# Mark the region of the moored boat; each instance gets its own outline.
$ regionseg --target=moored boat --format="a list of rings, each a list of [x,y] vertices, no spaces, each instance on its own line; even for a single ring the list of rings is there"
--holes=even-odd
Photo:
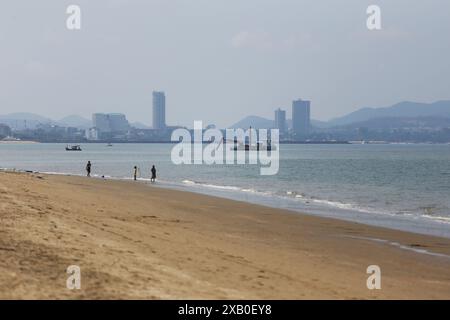
[[[81,147],[79,146],[81,145],[67,145],[65,149],[67,151],[82,151]]]

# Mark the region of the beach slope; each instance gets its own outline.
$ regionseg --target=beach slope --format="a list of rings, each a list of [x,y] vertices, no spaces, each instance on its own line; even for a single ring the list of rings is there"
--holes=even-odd
[[[313,216],[196,194],[153,187],[140,183],[52,175],[0,172],[0,299],[296,299],[412,299],[450,299],[450,239],[420,235]],[[66,289],[67,268],[71,265],[78,265],[81,271],[81,290]],[[369,265],[378,265],[381,269],[381,290],[368,290],[366,283],[369,276],[366,271]]]

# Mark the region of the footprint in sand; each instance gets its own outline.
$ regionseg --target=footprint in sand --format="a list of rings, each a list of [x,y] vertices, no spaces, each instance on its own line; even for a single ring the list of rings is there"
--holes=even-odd
[[[4,185],[0,185],[0,208],[2,211],[6,209],[11,203],[12,202],[13,204],[17,202],[17,198],[13,195],[8,192],[9,190]]]

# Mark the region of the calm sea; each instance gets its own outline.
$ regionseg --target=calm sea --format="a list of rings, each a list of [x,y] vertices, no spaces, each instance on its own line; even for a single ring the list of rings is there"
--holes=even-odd
[[[101,144],[83,144],[83,152],[65,152],[65,144],[0,144],[0,168],[83,175],[86,162],[90,160],[93,164],[93,174],[98,177],[131,179],[133,166],[139,166],[141,179],[146,182],[150,175],[150,166],[155,163],[158,171],[158,185],[163,186],[300,211],[307,213],[428,234],[450,237],[450,145],[415,145],[411,144],[371,145],[280,145],[280,172],[274,176],[260,176],[259,166],[251,165],[175,165],[171,162],[170,155],[173,144],[115,144],[111,147]]]

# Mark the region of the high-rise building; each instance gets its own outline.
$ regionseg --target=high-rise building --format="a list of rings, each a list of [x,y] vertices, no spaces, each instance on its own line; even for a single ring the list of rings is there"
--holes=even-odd
[[[12,135],[12,132],[10,127],[4,124],[1,124],[0,122],[0,138],[2,138],[7,137]]]
[[[154,91],[153,94],[153,129],[161,130],[162,129],[166,128],[165,115],[165,94],[164,92],[160,92]]]
[[[299,99],[300,100],[294,100],[292,104],[292,121],[293,131],[297,138],[305,138],[309,134],[310,130],[310,101],[303,100]]]
[[[92,119],[94,127],[99,133],[124,132],[129,131],[129,123],[126,118],[124,114],[115,113],[107,114],[99,113],[95,113],[97,114],[93,114]]]
[[[280,134],[284,134],[286,131],[286,111],[279,108],[276,110],[275,111],[275,128],[278,129]]]
[[[127,117],[123,114],[117,113],[111,113],[113,114],[108,114],[110,127],[112,132],[125,132],[129,130],[129,123],[126,118]]]
[[[92,119],[93,125],[99,132],[111,132],[110,124],[109,123],[109,119],[107,114],[100,113],[96,113],[92,115]]]

